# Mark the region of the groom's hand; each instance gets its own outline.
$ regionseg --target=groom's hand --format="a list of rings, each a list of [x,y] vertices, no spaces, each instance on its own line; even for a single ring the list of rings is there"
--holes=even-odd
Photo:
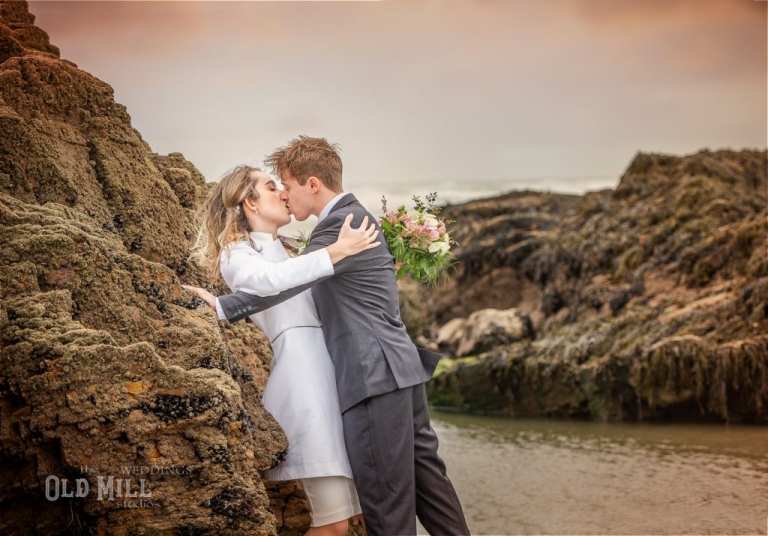
[[[216,312],[216,297],[205,289],[188,285],[181,285],[182,288],[198,295],[202,300],[206,302],[213,311]]]

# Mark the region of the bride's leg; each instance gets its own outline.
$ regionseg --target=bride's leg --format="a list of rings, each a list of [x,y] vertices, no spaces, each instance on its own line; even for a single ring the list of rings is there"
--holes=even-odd
[[[310,507],[310,513],[312,520],[312,526],[305,535],[312,536],[343,536],[347,533],[350,518],[361,512],[358,498],[352,479],[341,476],[325,476],[327,477],[307,478],[301,478]]]
[[[349,520],[343,520],[338,522],[327,525],[315,527],[311,527],[305,534],[308,536],[344,536],[348,530]]]

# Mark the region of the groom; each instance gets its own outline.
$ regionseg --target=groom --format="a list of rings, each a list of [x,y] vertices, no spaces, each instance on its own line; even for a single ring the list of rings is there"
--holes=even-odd
[[[438,441],[430,423],[424,383],[431,378],[440,355],[414,346],[401,320],[393,257],[384,240],[381,245],[336,263],[332,276],[265,298],[239,291],[216,299],[218,317],[233,322],[269,308],[311,287],[330,355],[334,363],[346,445],[369,536],[416,535],[416,516],[431,535],[467,535],[469,531],[456,493],[446,473],[445,464],[437,453]],[[323,139],[301,136],[268,157],[265,162],[281,178],[284,188],[281,197],[297,220],[304,221],[311,213],[319,218],[305,253],[328,246],[336,240],[346,216],[351,213],[359,226],[364,216],[377,221],[351,194],[342,191],[342,163],[335,147]]]

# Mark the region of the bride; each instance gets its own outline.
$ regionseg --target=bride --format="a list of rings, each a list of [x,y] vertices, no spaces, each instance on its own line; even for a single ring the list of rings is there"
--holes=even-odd
[[[334,371],[310,289],[270,309],[251,315],[251,319],[269,338],[274,354],[270,375],[263,396],[263,404],[285,431],[289,444],[285,460],[265,474],[268,480],[301,479],[310,505],[311,527],[307,534],[313,536],[346,534],[349,519],[361,512],[345,447]],[[358,230],[351,227],[351,213],[340,232],[336,242],[327,247],[292,259],[289,246],[276,232],[291,221],[290,210],[279,197],[281,191],[270,177],[254,167],[240,166],[222,178],[209,194],[201,210],[202,218],[192,256],[214,280],[221,276],[232,291],[240,290],[264,296],[277,294],[281,291],[334,274],[333,265],[346,257],[377,246],[375,226],[364,220]],[[202,288],[181,285],[215,307],[215,298]]]

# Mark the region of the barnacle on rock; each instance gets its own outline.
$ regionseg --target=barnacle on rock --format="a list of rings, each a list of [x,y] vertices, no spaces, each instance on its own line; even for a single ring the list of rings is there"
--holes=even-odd
[[[214,514],[237,520],[243,518],[260,524],[263,523],[263,518],[259,512],[253,496],[247,491],[243,489],[231,486],[227,486],[216,495],[209,500],[209,506]]]
[[[192,418],[217,405],[223,401],[224,397],[223,393],[219,392],[219,394],[214,396],[200,395],[184,395],[158,394],[153,397],[151,403],[143,403],[140,407],[143,411],[154,414],[161,419],[167,422],[172,422],[181,419]]]
[[[180,153],[158,156],[132,126],[127,108],[115,102],[112,87],[61,58],[43,30],[35,26],[26,1],[0,1],[0,156],[0,354],[0,413],[2,417],[0,464],[19,469],[5,472],[0,493],[0,534],[64,534],[76,527],[84,533],[273,534],[278,530],[259,472],[286,449],[286,438],[259,401],[272,353],[253,324],[225,330],[200,308],[204,302],[182,291],[179,284],[208,285],[201,267],[188,261],[190,240],[194,235],[194,213],[212,186]],[[82,468],[117,477],[125,467],[173,467],[189,463],[192,471],[150,479],[153,508],[116,508],[92,494],[75,501],[48,501],[42,493],[46,474],[82,476]],[[198,507],[200,497],[213,495],[229,484],[251,495],[249,519],[220,517]],[[225,445],[237,432],[238,448],[212,453],[218,463],[199,464],[201,453],[208,462],[207,445]],[[219,426],[221,414],[237,425],[243,407],[251,417],[241,431]],[[254,380],[246,383],[231,373],[233,361]],[[208,288],[220,295],[227,287],[219,281]]]

